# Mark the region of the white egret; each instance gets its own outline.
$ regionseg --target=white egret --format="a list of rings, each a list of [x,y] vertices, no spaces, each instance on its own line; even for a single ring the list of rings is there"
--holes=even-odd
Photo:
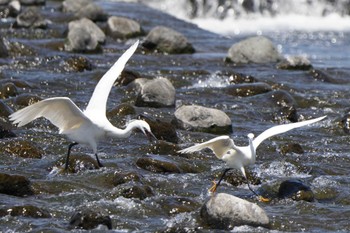
[[[133,120],[123,129],[116,128],[110,123],[106,116],[106,106],[108,97],[112,87],[118,77],[119,77],[127,62],[137,49],[138,41],[129,48],[103,76],[96,86],[85,111],[81,111],[73,101],[67,97],[59,97],[49,98],[26,107],[14,113],[9,116],[10,120],[19,127],[23,126],[40,117],[46,118],[54,125],[59,128],[59,133],[65,135],[74,142],[68,146],[68,151],[65,163],[65,169],[68,168],[70,152],[72,147],[79,144],[89,145],[95,155],[98,165],[102,166],[97,154],[97,145],[100,140],[106,136],[120,138],[125,138],[129,137],[134,129],[138,129],[150,138],[151,137],[155,138],[151,131],[150,126],[144,120]]]
[[[268,201],[268,199],[260,196],[250,187],[245,171],[245,166],[254,164],[256,159],[256,150],[259,145],[266,139],[275,135],[283,133],[293,129],[317,122],[325,118],[326,116],[300,122],[278,125],[270,128],[266,130],[254,139],[254,135],[251,133],[246,136],[248,136],[249,146],[236,146],[233,140],[228,136],[220,136],[203,143],[197,144],[188,148],[183,149],[178,152],[183,153],[192,153],[207,148],[211,149],[215,153],[216,157],[226,162],[226,163],[229,168],[225,169],[220,178],[218,183],[212,182],[215,184],[208,190],[214,193],[227,172],[232,169],[237,169],[241,171],[243,175],[247,182],[249,189],[262,201]]]

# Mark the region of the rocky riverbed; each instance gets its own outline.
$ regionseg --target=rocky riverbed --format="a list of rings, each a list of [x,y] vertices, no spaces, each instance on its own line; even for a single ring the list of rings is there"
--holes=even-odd
[[[349,231],[350,207],[348,197],[350,192],[348,174],[350,166],[349,147],[350,118],[349,105],[350,69],[341,53],[349,43],[349,33],[322,32],[313,34],[316,42],[311,43],[298,34],[287,39],[282,35],[225,37],[202,30],[196,26],[140,4],[102,1],[84,2],[83,6],[75,7],[76,1],[0,1],[0,123],[0,232],[62,232],[77,229],[95,229],[125,232],[199,232],[224,231],[274,232],[297,231],[318,232]],[[99,169],[89,147],[78,146],[72,150],[70,171],[62,171],[69,143],[48,120],[39,119],[25,127],[18,128],[10,123],[8,117],[11,113],[28,105],[49,97],[68,96],[83,110],[97,82],[122,53],[138,39],[142,43],[128,63],[126,69],[109,96],[107,116],[114,125],[122,128],[130,119],[141,118],[148,121],[159,142],[150,144],[142,134],[137,132],[126,140],[108,139],[99,144],[99,155],[105,167]],[[315,118],[327,114],[327,119],[312,126],[294,130],[267,140],[258,148],[256,165],[247,168],[248,178],[257,192],[272,199],[270,203],[261,203],[252,195],[239,171],[230,172],[214,197],[207,193],[213,179],[217,179],[225,167],[224,162],[219,160],[208,150],[192,154],[179,154],[177,150],[222,134],[231,135],[237,145],[248,145],[247,134],[252,132],[256,135],[275,125]],[[306,58],[296,54],[288,57],[278,48],[283,45],[290,52],[301,39],[300,46],[322,44],[314,57]],[[327,46],[326,42],[336,37],[339,46]],[[235,210],[235,218],[228,214]]]

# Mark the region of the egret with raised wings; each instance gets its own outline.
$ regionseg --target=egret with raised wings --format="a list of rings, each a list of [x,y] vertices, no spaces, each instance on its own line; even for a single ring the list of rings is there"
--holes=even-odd
[[[225,169],[217,183],[213,182],[215,184],[208,190],[211,192],[215,192],[217,188],[220,184],[226,173],[233,168],[241,171],[248,184],[248,188],[262,201],[268,201],[268,199],[264,198],[259,195],[251,188],[245,172],[245,166],[251,165],[255,163],[256,159],[256,150],[259,145],[266,139],[275,135],[287,132],[287,131],[304,126],[317,122],[325,118],[327,116],[323,116],[318,118],[299,122],[280,125],[275,126],[268,129],[255,138],[253,134],[251,133],[247,135],[249,144],[248,146],[236,146],[233,140],[228,136],[220,136],[203,143],[197,144],[188,148],[183,149],[178,152],[183,153],[192,153],[207,148],[211,149],[215,153],[216,157],[226,162],[226,163],[229,168]]]
[[[69,97],[59,97],[49,98],[26,107],[10,115],[10,119],[14,124],[18,124],[18,127],[23,126],[40,117],[46,118],[54,125],[59,128],[59,133],[66,135],[69,139],[73,141],[68,147],[68,151],[65,163],[65,169],[68,168],[70,152],[72,147],[78,144],[84,144],[90,146],[94,153],[99,166],[102,166],[97,154],[97,145],[99,141],[105,137],[126,138],[130,136],[133,130],[138,129],[151,139],[156,137],[152,134],[149,124],[142,120],[132,120],[124,129],[120,129],[112,125],[106,117],[106,106],[108,97],[112,87],[116,80],[120,75],[124,68],[127,62],[137,49],[138,40],[126,51],[104,75],[98,83],[95,88],[91,98],[85,110],[80,110],[74,102]]]

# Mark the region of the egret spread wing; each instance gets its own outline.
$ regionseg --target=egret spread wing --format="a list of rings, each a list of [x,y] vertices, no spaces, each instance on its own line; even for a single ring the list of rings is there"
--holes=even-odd
[[[96,117],[97,118],[105,118],[106,110],[107,99],[112,87],[116,80],[120,75],[124,68],[127,62],[134,53],[135,52],[139,42],[137,41],[121,56],[109,70],[105,73],[96,86],[89,102],[85,111],[87,115]]]
[[[219,159],[222,159],[223,155],[225,155],[226,154],[228,150],[233,149],[234,144],[232,139],[228,136],[220,136],[215,138],[214,138],[206,142],[201,143],[179,151],[181,153],[191,153],[202,150],[202,149],[207,148],[211,149]]]
[[[319,121],[325,118],[327,116],[322,116],[324,117],[321,117],[313,119],[300,122],[286,124],[280,125],[275,126],[268,129],[262,133],[257,137],[253,140],[253,144],[255,148],[256,149],[260,144],[260,143],[266,139],[275,135],[283,133],[293,129],[311,124]]]
[[[56,97],[52,98],[46,99],[26,107],[14,113],[9,116],[10,120],[15,124],[18,124],[18,127],[23,126],[36,119],[40,117],[46,118],[60,130],[60,133],[62,133],[66,130],[73,129],[79,126],[86,121],[90,121],[76,105],[67,97]]]

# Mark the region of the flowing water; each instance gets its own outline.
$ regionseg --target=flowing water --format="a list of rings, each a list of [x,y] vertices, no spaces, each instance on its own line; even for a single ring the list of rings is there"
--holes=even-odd
[[[157,25],[169,26],[185,34],[196,49],[196,53],[189,55],[168,55],[137,52],[129,62],[127,68],[148,77],[167,77],[176,88],[176,104],[197,104],[225,111],[232,120],[233,138],[238,146],[248,144],[246,135],[251,132],[257,135],[273,125],[285,123],[275,119],[276,107],[264,102],[263,96],[237,97],[229,95],[224,91],[230,84],[228,72],[237,72],[255,77],[258,81],[267,83],[277,90],[284,90],[290,93],[296,101],[296,108],[299,120],[328,115],[325,120],[312,126],[294,130],[267,140],[258,148],[256,165],[246,168],[262,179],[262,184],[253,186],[258,190],[274,190],[284,179],[297,178],[310,186],[317,201],[311,202],[287,200],[276,200],[269,203],[257,203],[266,211],[271,223],[270,229],[244,226],[234,228],[233,232],[350,232],[350,187],[349,172],[350,168],[349,137],[342,128],[341,120],[349,110],[350,88],[350,30],[347,16],[338,15],[334,30],[330,27],[303,22],[304,26],[288,27],[282,22],[244,30],[249,25],[254,25],[257,19],[240,18],[235,30],[229,27],[235,17],[229,15],[223,19],[204,14],[192,19],[186,18],[185,8],[172,8],[170,13],[181,12],[184,18],[221,35],[200,29],[194,25],[146,7],[129,3],[98,1],[104,10],[113,15],[125,16],[138,20],[146,31]],[[76,210],[85,207],[105,210],[111,218],[114,232],[158,232],[167,231],[195,232],[212,232],[199,218],[199,209],[208,196],[207,190],[226,165],[208,151],[187,156],[174,155],[172,151],[154,152],[153,147],[142,134],[134,134],[130,139],[122,140],[113,139],[100,142],[99,155],[106,166],[100,169],[82,169],[79,173],[65,174],[57,173],[58,167],[63,161],[68,143],[47,121],[37,120],[33,125],[14,130],[19,137],[33,142],[44,151],[42,159],[22,158],[1,153],[1,173],[24,175],[30,179],[36,192],[35,196],[21,197],[0,194],[0,209],[9,209],[16,206],[32,205],[50,212],[50,218],[40,218],[6,215],[0,218],[0,232],[59,232],[70,231],[68,224],[70,218]],[[1,33],[12,42],[20,42],[35,50],[35,54],[8,58],[0,58],[1,79],[17,79],[27,81],[31,87],[20,89],[20,93],[29,93],[45,98],[56,96],[68,96],[82,109],[89,99],[98,79],[133,41],[116,41],[109,38],[103,48],[103,54],[77,54],[89,59],[93,65],[93,70],[79,73],[65,71],[62,67],[62,61],[74,55],[57,49],[54,45],[64,43],[63,17],[58,9],[59,3],[49,1],[43,10],[53,23],[50,27],[58,31],[58,36],[53,38],[43,33],[34,40],[27,38],[21,29],[8,30],[11,20],[2,20]],[[329,82],[313,78],[307,71],[276,70],[275,64],[259,65],[234,65],[223,62],[229,46],[250,35],[268,35],[283,55],[302,55],[307,57],[315,68],[323,70],[337,81]],[[137,198],[127,198],[117,194],[121,187],[112,185],[110,180],[115,172],[135,172],[141,179],[140,183],[151,188],[153,195],[141,200]],[[195,172],[170,173],[156,173],[145,170],[136,165],[137,158],[152,156],[180,163],[185,162],[191,165]],[[158,108],[136,107],[136,113],[131,118],[141,114],[169,122],[173,121],[175,108]],[[114,87],[108,101],[109,110],[123,103],[133,103],[135,97],[129,89],[122,87]],[[212,138],[217,135],[176,129],[180,139],[179,148]],[[256,201],[246,185],[234,186],[226,182],[218,189],[256,203]],[[287,143],[299,143],[304,150],[303,154],[289,153],[283,155],[280,148]],[[89,148],[81,146],[74,149],[72,156],[81,154],[93,156]],[[260,19],[273,22],[273,17],[260,15]],[[4,101],[17,109],[9,98]],[[112,122],[121,127],[126,119],[121,122]],[[324,21],[326,16],[317,16]]]

